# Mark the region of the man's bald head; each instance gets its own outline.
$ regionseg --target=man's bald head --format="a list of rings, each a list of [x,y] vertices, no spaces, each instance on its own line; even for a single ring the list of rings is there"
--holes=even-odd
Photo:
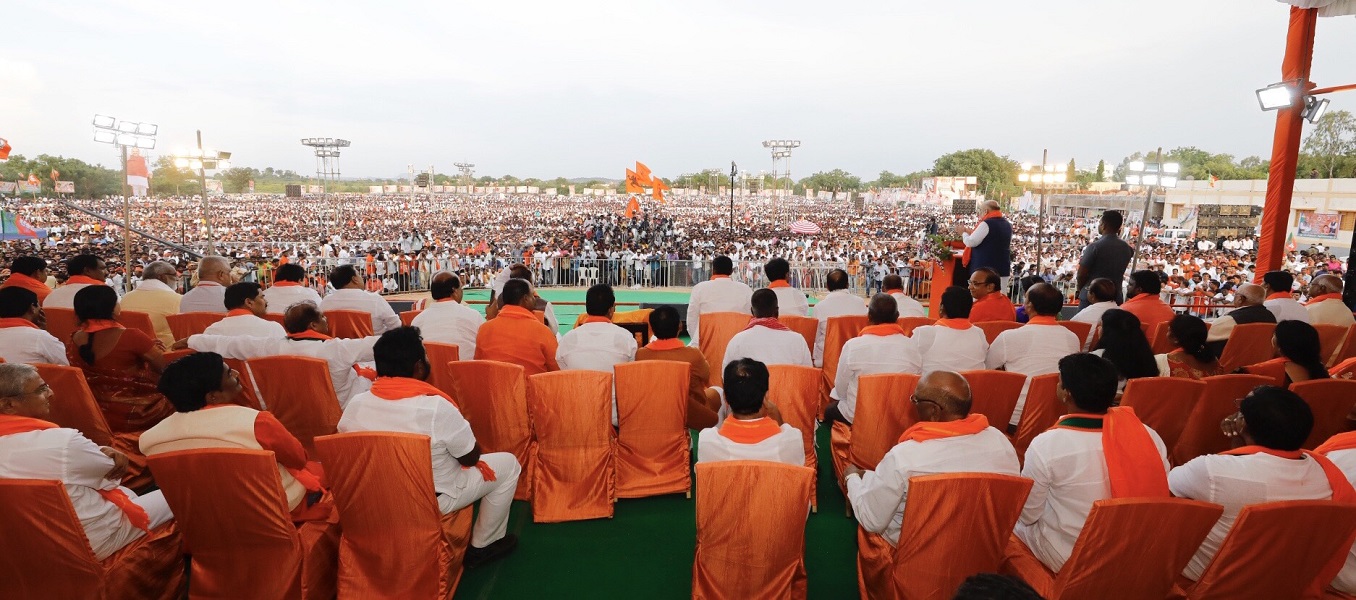
[[[1235,293],[1235,301],[1238,306],[1248,306],[1259,305],[1263,303],[1265,299],[1265,289],[1261,286],[1250,282],[1239,285]]]
[[[1000,207],[998,202],[993,200],[985,200],[979,204],[980,210],[986,212],[997,211]]]
[[[926,373],[919,381],[914,396],[918,401],[921,410],[925,410],[920,405],[927,403],[935,404],[940,410],[940,414],[929,420],[942,421],[962,419],[968,416],[971,408],[972,399],[970,387],[966,379],[957,372],[936,370]]]
[[[221,283],[224,285],[230,285],[230,262],[222,256],[209,256],[203,258],[199,264],[198,273],[199,281],[211,281]]]
[[[870,299],[868,307],[868,315],[869,322],[873,325],[896,323],[899,318],[897,302],[891,295],[882,293],[877,293]]]
[[[329,334],[328,324],[323,314],[313,302],[305,301],[290,306],[284,313],[284,329],[289,335],[303,333],[309,330],[314,330],[320,333]]]
[[[1310,296],[1314,296],[1333,293],[1342,293],[1343,287],[1343,283],[1340,277],[1330,274],[1325,274],[1317,277],[1311,282],[1311,287]]]
[[[430,285],[430,292],[432,297],[435,301],[440,300],[451,299],[460,302],[461,298],[461,285],[459,279],[454,275],[446,271],[440,271],[431,278]]]

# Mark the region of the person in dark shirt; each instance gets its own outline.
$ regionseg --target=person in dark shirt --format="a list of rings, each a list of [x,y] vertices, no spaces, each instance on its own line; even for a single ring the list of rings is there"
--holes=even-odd
[[[1122,281],[1133,254],[1133,248],[1119,237],[1124,219],[1119,211],[1105,211],[1102,215],[1098,229],[1101,236],[1086,247],[1081,257],[1076,277],[1080,309],[1091,305],[1087,295],[1087,286],[1093,279],[1104,278],[1114,281]],[[1123,294],[1117,289],[1117,303],[1124,300]]]

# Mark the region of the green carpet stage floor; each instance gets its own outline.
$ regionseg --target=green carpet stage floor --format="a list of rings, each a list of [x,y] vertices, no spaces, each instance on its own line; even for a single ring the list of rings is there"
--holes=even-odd
[[[691,577],[695,546],[695,500],[679,494],[617,501],[613,519],[533,524],[529,503],[514,501],[508,529],[520,537],[518,551],[503,560],[465,573],[456,594],[456,599],[683,599],[691,597]],[[818,512],[810,515],[806,525],[806,566],[808,577],[808,596],[812,599],[858,599],[856,572],[856,521],[845,516],[844,499],[834,479],[828,451],[829,429],[821,427],[817,436],[819,449]]]

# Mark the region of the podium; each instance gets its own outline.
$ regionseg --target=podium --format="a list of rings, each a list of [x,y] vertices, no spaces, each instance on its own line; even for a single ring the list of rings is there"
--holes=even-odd
[[[964,245],[960,242],[952,242],[953,256],[947,260],[937,260],[933,262],[928,314],[929,318],[939,318],[939,312],[942,295],[947,287],[955,285],[966,286],[962,281],[968,280],[969,273],[967,268],[961,264],[961,258]]]

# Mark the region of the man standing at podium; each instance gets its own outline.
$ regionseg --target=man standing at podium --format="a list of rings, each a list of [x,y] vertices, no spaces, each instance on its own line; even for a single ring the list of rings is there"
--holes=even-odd
[[[992,200],[985,200],[977,206],[982,212],[979,222],[972,231],[966,232],[963,225],[957,225],[956,231],[961,234],[965,248],[962,258],[962,264],[972,273],[984,267],[993,269],[1001,278],[1000,290],[1006,293],[1011,273],[1011,249],[1012,227],[1010,223],[1003,215],[997,202]]]

